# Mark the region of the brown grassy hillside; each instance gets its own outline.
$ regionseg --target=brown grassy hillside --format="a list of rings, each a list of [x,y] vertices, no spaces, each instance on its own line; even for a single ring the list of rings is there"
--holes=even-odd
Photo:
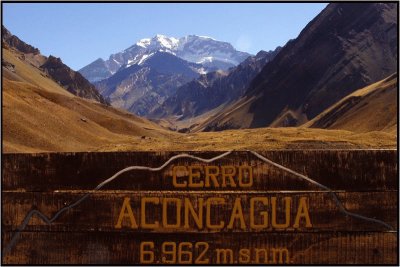
[[[397,72],[387,78],[358,90],[344,98],[337,103],[330,107],[308,123],[303,127],[333,129],[342,129],[357,132],[381,131],[396,134],[397,130],[397,89],[398,85],[397,76]]]
[[[172,134],[164,130],[152,123],[123,111],[72,95],[36,67],[24,60],[24,55],[13,50],[3,49],[3,87],[2,93],[3,101],[2,111],[3,115],[3,146],[4,152],[66,151],[79,151],[94,150],[106,144],[111,146],[123,142],[134,143],[145,137],[162,139]],[[11,64],[15,67],[5,67],[4,62]]]
[[[3,135],[3,152],[36,152],[55,151],[59,152],[76,151],[130,151],[215,150],[248,149],[255,150],[278,149],[332,149],[355,148],[396,148],[397,133],[391,131],[387,132],[377,131],[366,133],[358,133],[342,130],[330,130],[302,128],[268,128],[233,130],[218,132],[204,132],[184,134],[168,131],[144,119],[139,118],[124,111],[89,100],[76,97],[67,91],[32,64],[32,58],[12,50],[3,49],[3,86],[2,91],[3,103],[2,107],[3,117],[2,131]]]

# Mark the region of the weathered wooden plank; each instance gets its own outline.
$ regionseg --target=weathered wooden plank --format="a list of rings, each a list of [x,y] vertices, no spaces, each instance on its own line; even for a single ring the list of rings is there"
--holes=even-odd
[[[125,197],[129,197],[135,219],[140,225],[141,215],[141,201],[143,197],[154,197],[159,199],[160,204],[147,204],[146,222],[162,221],[162,198],[177,198],[182,200],[180,215],[180,224],[179,229],[137,229],[133,231],[144,232],[154,231],[163,232],[214,232],[218,231],[229,232],[255,231],[249,224],[251,216],[257,224],[262,223],[263,217],[260,212],[267,211],[268,228],[256,231],[277,231],[271,225],[272,210],[271,205],[271,198],[276,197],[278,222],[285,222],[285,206],[283,197],[291,197],[290,226],[285,231],[305,232],[314,231],[379,231],[388,230],[388,228],[376,223],[345,215],[341,211],[330,193],[322,192],[264,192],[254,191],[244,194],[240,192],[213,191],[201,192],[196,191],[190,192],[170,191],[166,192],[152,191],[103,193],[98,191],[94,193],[82,203],[63,214],[49,226],[35,215],[25,230],[48,231],[122,231],[115,228]],[[2,227],[3,231],[14,230],[19,226],[28,212],[33,209],[37,209],[50,218],[59,210],[75,201],[84,195],[83,193],[62,192],[54,193],[45,193],[3,192],[3,208]],[[397,201],[398,191],[389,192],[336,192],[337,196],[347,210],[354,213],[383,221],[396,229],[398,216]],[[224,221],[226,226],[230,219],[235,200],[239,197],[247,229],[241,229],[237,220],[233,229],[212,230],[205,227],[206,213],[206,200],[213,197],[220,197],[226,200],[224,204],[212,205],[212,222]],[[185,209],[184,209],[186,197],[198,213],[199,198],[203,198],[203,229],[199,229],[189,213],[190,228],[184,228]],[[299,206],[299,200],[302,196],[307,198],[308,210],[312,227],[305,227],[303,219],[299,229],[292,228]],[[250,212],[250,198],[265,197],[268,201],[267,205],[257,203],[252,217]],[[176,221],[177,204],[168,205],[168,216],[171,221]],[[129,220],[123,220],[127,226],[123,230],[130,230]]]
[[[37,209],[50,218],[60,210],[70,205],[87,193],[92,192],[85,201],[60,215],[50,226],[34,215],[11,248],[3,254],[2,264],[85,264],[89,263],[130,264],[140,263],[140,242],[154,242],[155,260],[147,264],[169,263],[163,262],[162,247],[164,242],[175,242],[177,247],[183,242],[190,242],[194,249],[196,242],[207,242],[209,246],[209,263],[263,263],[281,263],[277,257],[274,261],[274,253],[284,248],[290,255],[288,263],[301,264],[393,264],[397,262],[398,197],[397,150],[315,151],[269,151],[260,153],[274,162],[309,178],[289,172],[265,162],[250,152],[235,152],[212,163],[202,163],[195,159],[181,158],[172,162],[162,170],[154,172],[143,170],[125,173],[97,191],[89,191],[125,167],[133,165],[159,167],[178,152],[80,153],[8,154],[3,157],[2,198],[2,246],[7,247],[17,228],[32,209]],[[194,176],[192,183],[205,182],[205,166],[215,165],[222,170],[222,166],[252,166],[252,186],[231,186],[239,183],[240,177],[236,176],[223,187],[223,178],[219,176],[213,186],[181,187],[173,184],[173,167],[178,166],[201,166],[200,177]],[[211,228],[207,221],[207,206],[203,207],[201,226],[190,214],[189,224],[185,223],[185,202],[190,203],[197,212],[200,199],[221,198],[225,203],[211,206],[209,220],[215,225],[222,221],[224,225],[219,229]],[[151,197],[161,204],[166,199],[175,199],[173,203],[181,203],[182,207],[180,211],[173,205],[168,205],[165,214],[160,204],[150,203],[145,214],[146,222],[159,222],[160,227],[143,228],[141,217],[141,200]],[[138,225],[133,227],[129,218],[124,217],[121,228],[116,226],[126,196],[131,200],[127,202]],[[252,254],[249,262],[243,262],[243,248],[253,252],[257,249],[268,249],[268,261],[262,262]],[[301,198],[305,201],[311,225],[303,217],[299,227],[294,223],[296,216],[300,214]],[[222,262],[214,253],[221,248],[232,249],[232,262]],[[272,223],[273,212],[272,203],[275,197],[277,202],[276,210],[277,222],[283,224],[286,215],[290,217],[289,224],[281,229]],[[188,170],[177,173],[180,186],[189,184]],[[221,152],[191,152],[190,154],[204,158],[213,158]],[[262,198],[267,202],[256,204],[253,217],[250,207],[251,199]],[[268,220],[268,226],[256,230],[251,223],[252,217],[258,225]],[[346,215],[335,200],[336,195],[345,208],[355,216]],[[167,229],[164,224],[176,224],[177,214],[181,214],[179,224]],[[283,201],[286,196],[290,202],[287,215]],[[242,216],[234,217],[238,202]],[[334,190],[335,195],[326,191],[325,185]],[[201,251],[193,249],[193,260]],[[243,181],[250,181],[248,176],[244,175]],[[169,219],[163,222],[166,213]],[[174,262],[170,264],[192,262]]]
[[[254,233],[237,233],[233,234],[221,233],[176,234],[138,233],[129,232],[121,233],[97,232],[88,233],[48,232],[23,232],[19,242],[8,254],[3,256],[3,264],[140,264],[140,242],[154,242],[154,262],[147,264],[178,264],[178,256],[174,262],[163,262],[162,257],[167,260],[171,259],[170,255],[162,254],[162,242],[176,242],[177,251],[180,242],[191,242],[193,251],[192,264],[206,248],[200,245],[196,246],[196,242],[207,242],[209,247],[200,260],[208,260],[208,264],[222,263],[267,264],[279,263],[279,256],[271,249],[288,249],[288,262],[285,253],[281,263],[301,264],[397,264],[397,233],[380,233],[372,232],[356,233],[340,232],[318,233],[270,233],[266,234]],[[221,254],[218,254],[217,249],[232,249],[233,261],[228,256],[225,262]],[[240,249],[249,249],[250,255],[249,262],[244,262],[239,253]],[[261,255],[257,261],[255,249],[267,249],[267,261]],[[9,239],[11,233],[5,233],[5,239]],[[173,246],[165,246],[166,251]],[[189,260],[184,255],[181,260]],[[187,251],[189,247],[181,247]],[[272,254],[276,255],[275,261]]]
[[[129,166],[135,165],[156,167],[160,166],[172,156],[180,152],[136,152],[92,153],[54,153],[32,154],[3,154],[3,190],[47,191],[73,189],[90,190],[120,170]],[[397,190],[398,186],[397,169],[397,150],[327,150],[287,151],[281,151],[259,152],[273,161],[303,174],[324,185],[336,190],[357,191],[368,191]],[[318,188],[292,174],[285,172],[262,161],[249,152],[234,152],[228,156],[215,161],[214,165],[237,165],[246,164],[254,167],[254,186],[250,188],[240,188],[240,190],[310,190]],[[173,162],[163,170],[158,172],[140,171],[131,171],[120,176],[114,181],[103,188],[109,190],[188,190],[184,188],[177,189],[172,186],[172,168],[176,165],[206,165],[193,159],[182,158]],[[205,158],[212,158],[222,153],[219,152],[190,152],[190,154]],[[232,188],[218,188],[222,190],[232,190]]]

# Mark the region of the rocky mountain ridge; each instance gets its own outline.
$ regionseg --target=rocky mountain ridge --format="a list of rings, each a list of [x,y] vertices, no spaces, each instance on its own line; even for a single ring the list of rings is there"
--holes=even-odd
[[[3,26],[2,27],[2,41],[5,47],[14,49],[20,53],[20,60],[24,61],[42,71],[52,79],[63,87],[64,89],[77,96],[96,101],[103,104],[109,104],[91,83],[84,78],[80,73],[73,70],[63,63],[60,58],[55,57],[51,55],[47,57],[40,54],[40,50],[24,42],[14,35]],[[8,65],[3,59],[3,65]]]
[[[156,52],[164,52],[169,53],[189,62],[200,64],[204,67],[199,72],[199,74],[219,69],[226,70],[237,65],[249,56],[250,54],[236,50],[232,45],[226,42],[218,41],[210,37],[191,35],[180,38],[169,37],[159,34],[151,38],[142,39],[123,51],[110,55],[109,59],[105,60],[100,58],[91,63],[79,70],[80,73],[92,82],[100,81],[109,77],[116,73],[119,69],[129,67],[135,64],[142,65],[146,59],[150,57]]]
[[[200,128],[210,131],[237,128],[248,128],[290,126],[298,126],[311,120],[327,108],[358,89],[383,79],[395,72],[398,64],[397,45],[397,8],[395,3],[331,3],[303,29],[297,38],[289,42],[272,61],[267,64],[251,83],[244,95],[233,104],[211,118]]]

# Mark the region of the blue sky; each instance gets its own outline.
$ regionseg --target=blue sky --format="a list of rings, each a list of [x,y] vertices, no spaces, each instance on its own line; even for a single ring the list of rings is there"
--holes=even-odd
[[[59,57],[72,68],[77,70],[100,57],[106,59],[110,54],[115,53],[127,48],[140,39],[160,34],[176,37],[180,37],[191,34],[210,36],[218,40],[230,42],[233,46],[239,50],[255,54],[260,50],[270,50],[280,45],[284,45],[289,39],[297,37],[300,32],[326,5],[325,3],[210,3],[111,3],[96,3],[92,4],[82,3],[4,3],[3,7],[3,24],[14,34],[26,42],[40,49],[43,55],[53,55]]]

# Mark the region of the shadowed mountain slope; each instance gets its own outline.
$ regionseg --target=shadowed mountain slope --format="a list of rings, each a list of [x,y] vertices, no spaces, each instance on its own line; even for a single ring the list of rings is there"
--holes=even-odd
[[[252,82],[243,97],[198,128],[211,131],[233,128],[253,128],[269,126],[275,127],[284,126],[298,126],[314,118],[327,108],[356,90],[383,79],[396,71],[397,67],[397,5],[393,3],[332,3],[327,6],[317,17],[310,22],[295,40],[289,42],[272,61],[267,64],[260,73]]]

